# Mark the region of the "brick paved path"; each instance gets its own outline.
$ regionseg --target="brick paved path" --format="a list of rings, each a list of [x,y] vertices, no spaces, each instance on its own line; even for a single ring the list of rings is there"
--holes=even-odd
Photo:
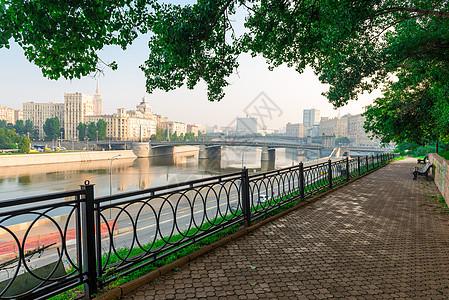
[[[210,253],[142,287],[126,297],[126,299],[259,299],[325,299],[329,298],[362,299],[394,298],[411,299],[449,299],[449,215],[440,213],[439,203],[428,195],[440,195],[433,182],[426,182],[423,178],[413,181],[411,172],[416,161],[410,159],[393,163],[298,210]]]

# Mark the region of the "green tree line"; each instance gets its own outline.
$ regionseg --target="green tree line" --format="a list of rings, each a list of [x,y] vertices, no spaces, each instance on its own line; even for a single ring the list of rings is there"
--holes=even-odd
[[[78,126],[77,126],[79,141],[83,141],[87,138],[92,141],[97,141],[95,140],[101,141],[106,139],[107,129],[107,122],[101,119],[96,122],[98,123],[91,122],[87,124],[80,122]]]
[[[10,126],[4,121],[0,121],[0,149],[18,149],[22,153],[29,153],[30,149],[30,145],[31,141],[28,137],[23,135],[19,135],[14,128],[14,126]]]
[[[169,134],[169,140],[172,141],[196,141],[198,137],[195,136],[194,133],[189,133],[183,134],[182,132],[179,136],[176,131],[175,133]],[[156,130],[156,134],[153,134],[150,138],[150,140],[155,141],[166,141],[167,139],[167,133],[168,129],[163,129],[157,126]],[[201,134],[199,131],[198,135],[200,136]]]

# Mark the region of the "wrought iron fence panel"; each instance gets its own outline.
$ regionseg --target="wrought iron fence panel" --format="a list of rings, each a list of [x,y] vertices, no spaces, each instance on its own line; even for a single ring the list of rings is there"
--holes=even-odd
[[[360,166],[361,174],[366,173],[367,171],[366,157],[362,156],[364,157],[360,157]]]
[[[335,161],[331,163],[332,175],[332,180],[333,186],[337,185],[345,181],[346,179],[346,160],[338,160],[340,161]]]
[[[82,250],[80,208],[81,196],[85,194],[83,190],[49,194],[43,196],[3,201],[0,204],[0,235],[2,242],[0,242],[0,254],[3,258],[0,262],[0,299],[47,298],[58,294],[63,291],[73,288],[83,283]]]
[[[304,192],[306,197],[313,195],[323,190],[329,186],[328,173],[329,169],[328,168],[328,163],[320,163],[320,164],[304,167],[304,185],[305,183]]]
[[[349,162],[350,177],[351,179],[357,177],[359,174],[358,163],[358,159],[356,158],[352,158],[354,159],[350,159]]]
[[[282,207],[287,203],[291,202],[299,190],[299,174],[297,170],[292,173],[286,172],[281,172],[267,176],[251,178],[249,182],[251,215],[253,219],[266,213],[274,208]],[[297,186],[298,190],[295,190],[295,185]],[[296,176],[292,174],[298,174]]]
[[[104,197],[96,200],[97,204],[97,227],[101,235],[101,239],[97,239],[97,256],[100,261],[98,275],[101,281],[105,283],[113,280],[119,275],[123,275],[154,262],[192,244],[197,242],[218,230],[236,223],[242,221],[241,196],[241,176],[223,176],[219,178],[201,180],[171,187],[167,191],[150,189],[137,196],[135,192],[122,194],[120,198],[114,197],[117,202],[112,202],[111,197]]]

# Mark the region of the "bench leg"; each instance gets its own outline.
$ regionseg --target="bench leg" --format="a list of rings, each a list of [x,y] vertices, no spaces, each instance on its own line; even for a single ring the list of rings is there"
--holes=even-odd
[[[416,180],[417,178],[417,173],[415,172],[413,172],[414,177],[413,180]]]

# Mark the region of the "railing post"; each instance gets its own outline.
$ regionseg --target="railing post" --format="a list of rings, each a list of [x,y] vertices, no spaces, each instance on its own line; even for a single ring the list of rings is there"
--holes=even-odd
[[[84,280],[84,289],[85,297],[91,299],[97,292],[96,256],[95,243],[95,233],[94,194],[94,186],[87,179],[84,184],[80,186],[82,190],[85,190],[85,195],[83,199],[81,199],[81,212],[82,234],[82,243],[83,247],[82,256]]]
[[[332,166],[331,162],[332,163],[330,159],[328,161],[328,175],[329,187],[331,190],[333,186],[332,181]]]
[[[358,174],[360,177],[361,173],[361,167],[360,156],[357,157],[358,169]]]
[[[369,169],[369,162],[368,155],[364,158],[366,158],[366,170],[368,173]]]
[[[378,167],[379,165],[379,154],[376,154],[376,160]]]
[[[374,155],[372,155],[372,168],[374,169],[375,168],[374,159]]]
[[[300,196],[301,200],[304,200],[305,198],[305,182],[304,173],[303,162],[301,161],[299,165],[299,171],[300,189]]]
[[[250,196],[249,187],[248,168],[247,170],[245,166],[242,171],[242,180],[241,178],[242,186],[242,208],[244,219],[245,227],[247,227],[250,225],[251,217]]]
[[[348,182],[350,180],[350,176],[349,161],[349,157],[346,157],[346,178]]]

